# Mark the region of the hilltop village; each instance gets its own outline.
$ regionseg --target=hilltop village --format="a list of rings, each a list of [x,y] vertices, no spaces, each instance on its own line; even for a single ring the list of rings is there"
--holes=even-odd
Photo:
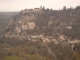
[[[52,41],[56,43],[54,44],[58,44],[59,41],[68,41],[70,43],[79,43],[80,41],[79,42],[80,35],[76,32],[75,31],[75,29],[77,30],[78,28],[78,31],[80,27],[78,23],[77,22],[79,21],[80,17],[79,18],[80,14],[80,6],[76,7],[75,9],[71,8],[68,8],[68,9],[65,7],[64,6],[62,10],[56,10],[48,9],[44,9],[46,8],[41,6],[40,8],[29,9],[21,10],[19,14],[15,16],[14,16],[10,19],[10,23],[6,30],[4,34],[4,37],[12,39],[10,38],[15,38],[13,39],[17,38],[21,40],[28,39],[26,40],[31,40],[35,42],[35,41],[42,40],[44,42],[52,42]],[[76,35],[75,37],[75,33],[76,33]],[[75,38],[76,36],[77,36],[77,38]],[[79,30],[78,32],[80,33]],[[74,32],[75,32],[74,34],[73,32]]]

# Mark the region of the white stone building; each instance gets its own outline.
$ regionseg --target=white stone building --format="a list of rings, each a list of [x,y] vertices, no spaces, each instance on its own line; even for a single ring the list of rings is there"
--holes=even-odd
[[[60,35],[59,39],[61,40],[65,40],[66,38],[66,36],[64,35]]]
[[[42,8],[34,8],[34,12],[42,12]]]

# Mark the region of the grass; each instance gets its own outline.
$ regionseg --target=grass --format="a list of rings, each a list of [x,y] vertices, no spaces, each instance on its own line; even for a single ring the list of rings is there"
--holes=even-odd
[[[24,60],[16,56],[7,56],[9,57],[5,57],[4,60]]]

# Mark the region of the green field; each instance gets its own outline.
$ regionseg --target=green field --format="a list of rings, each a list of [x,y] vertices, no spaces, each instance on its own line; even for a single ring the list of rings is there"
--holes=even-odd
[[[7,56],[9,57],[5,57],[4,60],[24,60],[20,58],[21,57],[13,56]]]

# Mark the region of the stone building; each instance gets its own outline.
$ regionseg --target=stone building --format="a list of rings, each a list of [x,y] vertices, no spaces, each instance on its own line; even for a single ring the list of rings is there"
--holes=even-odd
[[[19,13],[24,14],[30,12],[34,12],[34,10],[32,9],[24,9],[26,10],[21,10],[21,12]]]
[[[64,28],[71,29],[72,29],[72,26],[67,26]]]
[[[42,12],[42,8],[34,8],[34,12]]]
[[[66,36],[64,35],[60,35],[59,39],[61,40],[65,40],[66,38]]]

